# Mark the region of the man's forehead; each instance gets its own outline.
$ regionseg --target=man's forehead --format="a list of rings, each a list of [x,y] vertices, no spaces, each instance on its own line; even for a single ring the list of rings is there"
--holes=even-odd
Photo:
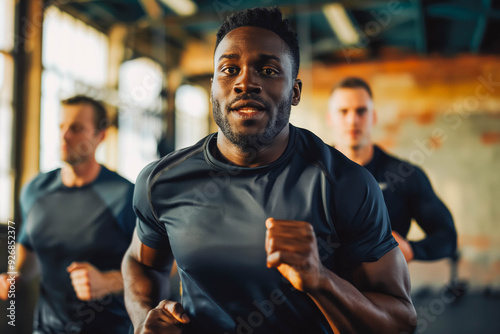
[[[336,100],[343,101],[355,101],[353,100],[360,101],[371,101],[371,99],[367,91],[363,88],[359,87],[354,87],[356,88],[339,88],[334,91],[331,97]]]
[[[63,117],[75,118],[80,119],[86,118],[93,117],[93,111],[92,106],[91,106],[87,104],[78,104],[76,105],[63,105],[61,109],[61,110]]]
[[[233,58],[249,51],[247,47],[251,47],[251,51],[255,51],[256,47],[265,54],[271,54],[279,58],[282,58],[286,56],[286,44],[279,35],[270,30],[264,28],[252,26],[244,26],[232,30],[224,36],[217,48],[214,57],[217,63],[220,59],[221,55],[231,54]]]
[[[339,88],[334,91],[330,99],[330,104],[341,108],[344,107],[371,107],[374,103],[365,89],[356,87],[357,88]]]

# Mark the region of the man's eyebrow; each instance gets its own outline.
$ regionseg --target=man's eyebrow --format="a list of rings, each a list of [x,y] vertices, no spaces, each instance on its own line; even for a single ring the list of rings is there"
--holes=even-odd
[[[221,61],[221,59],[238,59],[241,57],[237,54],[233,54],[235,53],[231,54],[224,54],[219,57],[218,61]]]
[[[275,60],[280,63],[281,63],[281,62],[280,58],[274,55],[270,54],[260,54],[257,56],[263,60]]]
[[[274,55],[270,54],[258,54],[259,59],[262,60],[274,60],[280,63],[282,63],[281,62],[280,58]],[[240,59],[240,55],[232,53],[228,54],[224,54],[219,57],[218,61],[220,61],[223,59]]]

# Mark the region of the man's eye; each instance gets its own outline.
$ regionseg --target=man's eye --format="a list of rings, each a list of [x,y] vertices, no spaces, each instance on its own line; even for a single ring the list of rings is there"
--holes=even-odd
[[[266,75],[269,76],[273,76],[278,74],[278,72],[270,68],[264,68],[262,72]]]
[[[227,67],[222,69],[222,72],[228,74],[236,74],[237,72],[236,68],[232,67]]]

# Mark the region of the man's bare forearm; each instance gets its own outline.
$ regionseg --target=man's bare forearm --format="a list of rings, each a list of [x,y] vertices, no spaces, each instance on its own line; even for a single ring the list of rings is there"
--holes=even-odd
[[[169,287],[168,281],[169,277],[169,270],[163,271],[159,271],[140,263],[133,257],[127,253],[124,258],[122,265],[122,271],[124,279],[124,295],[126,307],[135,329],[139,328],[146,318],[149,311],[157,306],[160,301],[166,298]]]
[[[123,293],[123,279],[122,274],[120,270],[110,270],[112,271],[103,272],[103,274],[105,278],[108,283],[107,288],[109,292],[110,293],[115,294],[119,294]]]
[[[307,293],[315,302],[325,316],[336,333],[398,333],[402,331],[412,332],[413,328],[411,324],[415,324],[413,318],[415,313],[413,306],[410,301],[386,294],[371,292],[361,292],[349,282],[331,272],[327,272],[322,280],[319,289]]]

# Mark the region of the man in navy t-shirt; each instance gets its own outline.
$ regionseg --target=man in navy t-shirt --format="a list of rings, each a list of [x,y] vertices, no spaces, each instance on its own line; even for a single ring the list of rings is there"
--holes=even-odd
[[[134,194],[134,209],[139,219],[132,243],[122,263],[127,308],[137,333],[271,333],[394,332],[411,331],[415,324],[415,313],[409,295],[409,278],[404,258],[391,234],[390,224],[380,189],[370,174],[308,131],[289,125],[291,106],[299,104],[302,84],[298,78],[299,54],[297,38],[278,9],[258,8],[235,13],[223,23],[217,35],[211,93],[214,118],[220,130],[192,146],[172,153],[146,167],[138,178]],[[175,258],[182,283],[182,299],[180,303],[165,300],[167,276]]]
[[[23,223],[17,246],[16,278],[28,281],[40,273],[40,293],[34,318],[33,333],[129,333],[130,323],[123,300],[123,281],[120,270],[120,263],[131,239],[135,224],[135,217],[132,207],[133,184],[96,162],[95,151],[105,134],[106,118],[105,108],[98,102],[85,96],[77,96],[62,102],[62,120],[60,126],[62,160],[66,163],[62,168],[39,175],[23,188],[20,201]],[[0,278],[0,297],[5,299],[10,275],[3,274]]]
[[[363,166],[374,176],[382,190],[389,214],[393,233],[407,261],[416,260],[434,260],[455,255],[456,250],[456,243],[457,235],[452,217],[448,209],[436,195],[425,173],[418,167],[389,155],[372,142],[371,132],[376,120],[370,86],[364,80],[354,77],[349,77],[341,81],[335,86],[330,100],[329,109],[331,122],[335,133],[335,147],[349,158]],[[410,227],[413,218],[427,235],[424,239],[417,241],[410,241],[406,240]]]

